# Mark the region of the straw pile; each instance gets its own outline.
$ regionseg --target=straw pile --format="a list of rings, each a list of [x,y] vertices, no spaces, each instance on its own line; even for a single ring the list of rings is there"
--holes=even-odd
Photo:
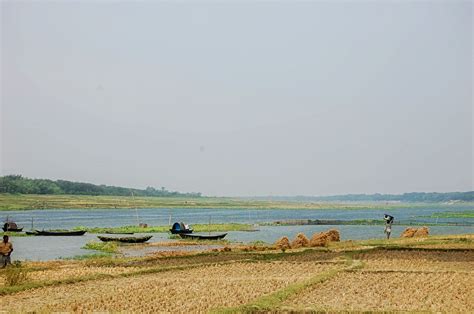
[[[310,243],[309,239],[303,234],[305,233],[298,233],[294,240],[292,241],[291,246],[293,248],[308,247]]]
[[[288,237],[285,236],[276,241],[275,246],[278,249],[282,249],[280,250],[284,251],[291,248],[290,242],[288,238]]]
[[[424,227],[418,228],[414,236],[417,237],[427,237],[429,234],[429,228],[425,226]]]
[[[340,240],[340,234],[338,230],[334,229],[331,229],[327,231],[327,233],[329,237],[330,241],[337,242],[341,241]]]
[[[404,232],[401,235],[402,238],[423,237],[424,237],[428,236],[429,232],[429,228],[425,227],[420,227],[422,228],[406,228]]]
[[[310,246],[313,247],[317,247],[326,246],[332,241],[340,241],[340,234],[338,230],[332,229],[325,232],[315,233],[312,237],[310,242]]]

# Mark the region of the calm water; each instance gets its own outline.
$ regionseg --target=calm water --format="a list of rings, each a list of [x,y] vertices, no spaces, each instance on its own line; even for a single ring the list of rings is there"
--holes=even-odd
[[[138,209],[139,221],[152,225],[168,225],[171,214],[171,221],[183,221],[189,224],[208,223],[210,218],[212,223],[247,223],[256,224],[281,220],[296,219],[336,219],[341,220],[364,219],[381,219],[385,212],[395,216],[397,220],[437,223],[455,222],[460,223],[474,223],[474,218],[464,218],[436,219],[423,217],[440,212],[454,212],[473,211],[472,206],[458,205],[453,206],[437,205],[432,207],[420,208],[408,208],[389,210],[362,209],[358,210],[278,210],[190,209]],[[136,225],[137,219],[135,210],[114,209],[104,210],[49,210],[13,211],[2,213],[16,222],[27,230],[31,228],[31,217],[34,221],[34,229],[52,229],[63,228],[67,229],[79,226],[94,227],[112,227],[128,225]],[[98,240],[96,234],[88,234],[78,237],[18,237],[11,239],[15,247],[13,258],[23,260],[46,260],[70,257],[83,254],[90,254],[95,251],[81,249],[84,244],[92,240]],[[333,227],[340,230],[342,239],[358,239],[383,238],[383,226],[343,225],[335,226],[260,226],[256,232],[229,232],[226,238],[231,241],[244,242],[261,241],[272,243],[282,236],[294,237],[298,232],[303,232],[309,237],[315,232],[326,230]],[[474,226],[430,226],[430,234],[451,234],[474,233]],[[168,233],[156,233],[150,242],[168,241]],[[406,226],[397,225],[393,226],[393,235],[398,236]],[[154,247],[142,253],[170,249]]]

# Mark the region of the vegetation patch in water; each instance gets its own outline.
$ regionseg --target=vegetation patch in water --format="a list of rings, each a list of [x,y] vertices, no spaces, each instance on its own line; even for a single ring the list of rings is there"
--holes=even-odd
[[[114,227],[106,228],[96,227],[90,228],[82,226],[74,227],[74,230],[85,230],[89,233],[132,233],[164,233],[169,232],[170,226],[147,226],[149,227],[130,226]],[[227,224],[197,224],[192,226],[194,232],[216,232],[239,231],[253,231],[254,227],[249,224],[244,224],[231,223]]]
[[[470,211],[454,212],[440,212],[434,213],[430,216],[423,216],[421,217],[430,218],[474,218],[474,210],[468,210]]]
[[[109,253],[118,253],[118,246],[116,242],[101,242],[91,241],[87,243],[86,243],[84,247],[81,248],[85,249],[94,250]]]

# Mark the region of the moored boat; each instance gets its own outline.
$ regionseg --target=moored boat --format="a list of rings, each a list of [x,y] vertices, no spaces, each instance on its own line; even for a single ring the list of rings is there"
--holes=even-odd
[[[188,234],[180,233],[182,234],[178,234],[183,238],[191,239],[204,240],[219,240],[224,238],[227,234],[227,233],[220,234],[214,235],[204,235],[192,234]]]
[[[2,229],[4,230],[2,231],[8,232],[6,231],[13,232],[21,232],[23,229],[23,227],[19,228],[15,222],[8,221],[6,222],[5,222]]]
[[[33,232],[27,232],[27,234],[32,234],[38,236],[81,236],[83,235],[87,232],[83,230],[74,231],[64,230],[36,230]]]
[[[111,237],[101,236],[97,236],[101,241],[106,242],[113,242],[113,241],[125,243],[143,243],[147,241],[152,238],[152,236],[132,237]]]
[[[182,222],[175,222],[172,227],[173,228],[169,229],[172,234],[189,234],[193,232],[193,229],[186,225]]]

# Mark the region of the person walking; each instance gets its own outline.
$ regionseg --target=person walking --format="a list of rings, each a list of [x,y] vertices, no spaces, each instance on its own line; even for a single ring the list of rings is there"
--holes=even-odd
[[[390,215],[385,214],[384,217],[385,223],[385,227],[384,231],[387,237],[387,239],[389,239],[391,234],[392,226],[394,219],[394,217]]]
[[[8,265],[11,264],[11,260],[10,256],[13,250],[13,246],[11,242],[9,242],[9,238],[8,234],[3,236],[3,240],[4,241],[0,242],[0,268],[4,268]]]

